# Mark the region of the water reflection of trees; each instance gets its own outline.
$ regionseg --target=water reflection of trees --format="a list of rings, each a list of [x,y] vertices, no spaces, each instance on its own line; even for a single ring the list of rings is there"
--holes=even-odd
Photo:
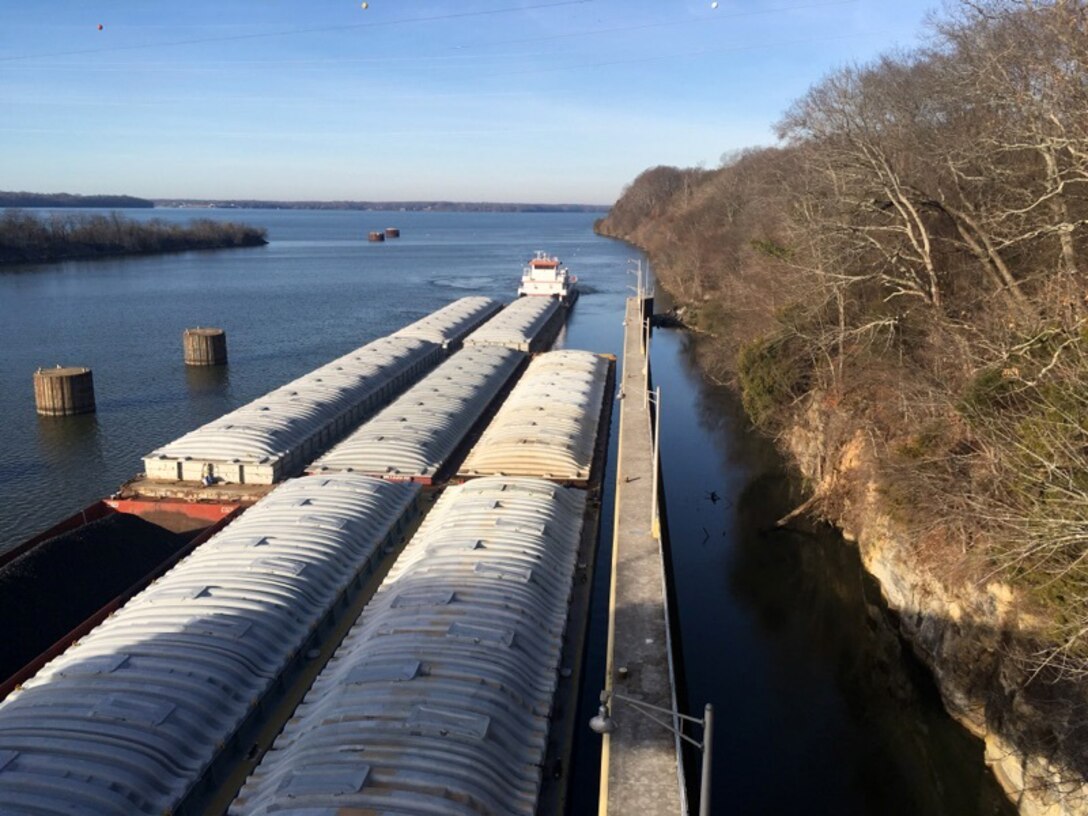
[[[676,342],[676,363],[696,386],[672,399],[691,399],[696,428],[679,432],[699,438],[685,449],[702,448],[725,461],[705,467],[671,467],[668,474],[670,528],[680,581],[711,595],[720,586],[721,599],[685,597],[681,605],[685,658],[693,668],[691,695],[712,694],[724,715],[735,718],[727,752],[766,754],[767,770],[747,759],[737,759],[733,771],[749,777],[733,789],[742,808],[760,802],[768,813],[797,805],[812,813],[952,814],[1012,814],[1012,809],[982,762],[982,745],[947,716],[929,673],[902,642],[873,580],[864,572],[857,550],[830,528],[819,526],[775,532],[774,523],[804,499],[799,480],[786,471],[773,441],[752,429],[733,390],[705,380],[698,366],[703,340],[689,333],[669,334]],[[722,496],[711,508],[703,491],[713,488]],[[782,790],[777,779],[788,775],[798,790]],[[718,484],[703,484],[712,472]]]
[[[737,501],[737,533],[730,588],[751,611],[775,650],[777,659],[789,665],[821,667],[830,672],[852,722],[850,738],[857,741],[857,787],[870,812],[913,814],[1011,814],[1013,809],[980,760],[983,745],[947,716],[931,675],[900,638],[893,615],[887,610],[875,581],[863,570],[856,547],[845,542],[834,528],[814,523],[801,529],[771,530],[776,512],[790,492],[784,473],[767,472],[749,482]]]

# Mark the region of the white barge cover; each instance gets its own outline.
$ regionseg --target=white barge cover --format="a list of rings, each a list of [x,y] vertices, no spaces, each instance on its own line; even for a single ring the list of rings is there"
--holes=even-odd
[[[149,454],[143,461],[148,479],[200,481],[208,465],[219,480],[231,483],[271,484],[298,473],[320,453],[440,361],[442,349],[433,343],[409,337],[382,337],[187,434]]]
[[[610,363],[607,358],[587,351],[561,350],[543,354],[534,359],[462,465],[459,475],[469,477],[494,474],[535,476],[552,479],[582,482],[590,478]]]
[[[586,499],[585,492],[541,480],[491,478],[447,489],[396,563],[378,591],[230,808],[234,816],[255,816],[274,813],[535,814],[540,787],[549,726]]]
[[[479,296],[469,296],[457,300],[396,332],[393,336],[411,337],[435,343],[446,348],[457,345],[472,331],[502,309],[502,303],[490,298]]]
[[[494,317],[463,340],[466,345],[498,345],[526,352],[537,352],[548,339],[556,321],[562,319],[558,301],[552,298],[534,297],[523,297],[513,302]]]
[[[236,750],[245,755],[266,704],[273,704],[278,677],[304,660],[324,617],[339,604],[354,582],[374,567],[417,509],[419,487],[348,475],[305,478],[283,484],[201,546],[0,703],[0,811],[7,813],[152,815],[193,811],[193,804],[177,809],[220,752]]]
[[[307,468],[310,473],[357,472],[398,480],[410,480],[429,483],[481,417],[526,357],[523,353],[502,347],[469,347],[457,352],[375,417]]]

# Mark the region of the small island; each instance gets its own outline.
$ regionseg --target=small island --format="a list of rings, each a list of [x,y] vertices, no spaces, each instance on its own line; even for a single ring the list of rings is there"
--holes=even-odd
[[[260,246],[268,243],[266,230],[248,225],[199,219],[183,224],[173,224],[160,220],[136,221],[115,212],[108,214],[53,214],[41,218],[17,209],[8,209],[0,217],[0,265],[22,264],[140,254],[154,254],[194,250]]]
[[[0,208],[96,208],[119,209],[151,208],[155,206],[153,201],[128,195],[108,194],[83,195],[67,193],[35,193],[24,191],[0,191]]]

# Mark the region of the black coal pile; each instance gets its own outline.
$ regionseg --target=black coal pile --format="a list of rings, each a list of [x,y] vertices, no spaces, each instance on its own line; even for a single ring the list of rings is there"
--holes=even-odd
[[[17,671],[100,608],[183,547],[193,534],[174,533],[133,515],[117,513],[48,540],[0,568],[0,625],[5,630],[0,638],[0,681]]]

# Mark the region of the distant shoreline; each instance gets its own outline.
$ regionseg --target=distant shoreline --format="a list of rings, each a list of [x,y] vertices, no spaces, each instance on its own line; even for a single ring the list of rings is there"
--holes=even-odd
[[[82,195],[63,193],[40,193],[0,191],[0,209],[61,208],[151,209],[155,206],[154,201],[126,195]]]
[[[547,204],[483,202],[422,201],[298,201],[226,200],[153,199],[156,208],[215,209],[286,209],[331,210],[431,212],[527,212],[531,213],[568,212],[607,212],[611,205]]]
[[[135,221],[114,213],[107,215],[74,214],[41,218],[18,209],[8,209],[0,217],[0,267],[133,255],[162,254],[197,250],[263,246],[268,243],[266,230],[242,224],[198,219],[185,225],[168,223],[157,219],[146,222]]]
[[[64,193],[40,193],[0,191],[0,209],[67,208],[141,209],[159,208],[180,209],[281,209],[440,212],[523,212],[538,213],[561,212],[608,212],[610,205],[433,201],[358,201],[354,200],[312,201],[233,199],[195,199],[167,198],[147,199],[124,195],[83,195]]]

